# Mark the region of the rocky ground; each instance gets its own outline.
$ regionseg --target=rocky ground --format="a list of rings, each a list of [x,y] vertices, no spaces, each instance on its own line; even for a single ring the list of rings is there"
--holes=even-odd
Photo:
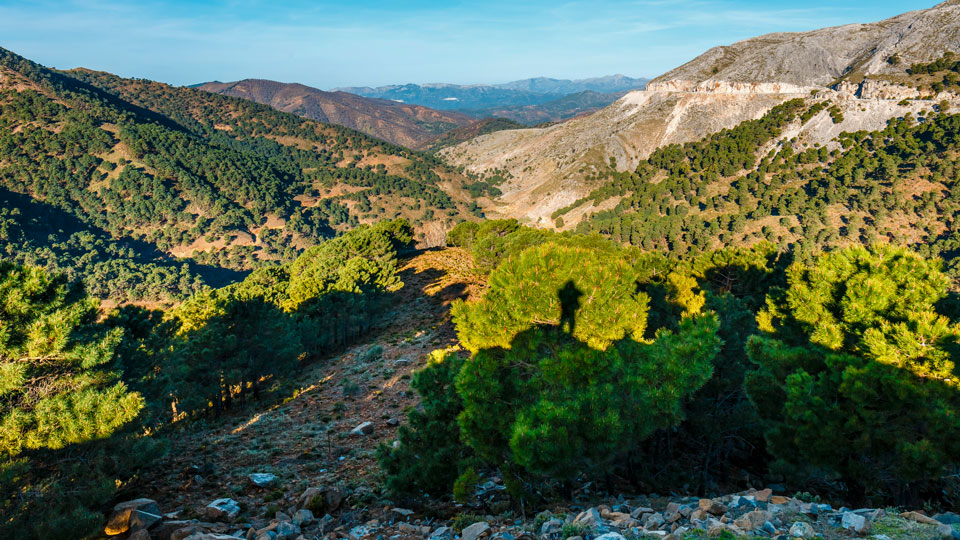
[[[198,518],[186,520],[177,512],[163,514],[155,500],[140,499],[118,504],[107,528],[107,534],[124,535],[131,540],[304,540],[308,539],[391,540],[411,539],[442,540],[627,540],[641,539],[692,540],[710,538],[836,539],[865,538],[876,540],[919,540],[960,537],[960,515],[950,513],[928,516],[919,512],[902,512],[890,509],[847,509],[773,494],[772,489],[755,490],[709,499],[687,497],[669,498],[650,496],[626,499],[622,496],[594,505],[575,504],[525,517],[506,512],[496,516],[474,515],[465,509],[452,520],[439,520],[425,514],[387,504],[349,505],[363,499],[361,491],[350,492],[328,487],[310,487],[272,516],[248,518],[241,503],[227,497],[209,502]],[[272,474],[250,475],[249,484],[258,488],[269,487],[279,479]],[[481,495],[496,499],[502,488],[492,482],[477,488]]]

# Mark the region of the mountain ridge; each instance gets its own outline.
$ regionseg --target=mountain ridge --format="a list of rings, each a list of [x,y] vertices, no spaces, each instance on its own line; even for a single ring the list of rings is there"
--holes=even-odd
[[[346,126],[395,144],[412,148],[420,148],[444,132],[473,123],[476,119],[461,113],[435,110],[422,106],[375,98],[369,98],[345,92],[328,92],[297,83],[283,83],[262,79],[245,79],[238,81],[221,83],[213,82],[196,85],[197,89],[230,96],[248,99],[271,106],[281,111],[293,113],[313,120]]]

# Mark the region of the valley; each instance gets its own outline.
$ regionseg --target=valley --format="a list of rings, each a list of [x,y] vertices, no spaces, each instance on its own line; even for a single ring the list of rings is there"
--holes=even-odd
[[[588,79],[533,78],[487,85],[419,84],[323,89],[260,78],[182,86],[87,68],[54,69],[0,47],[0,538],[158,540],[685,540],[725,539],[928,540],[960,537],[960,58],[960,0],[877,21],[764,35],[713,48],[649,81],[618,75]],[[344,6],[324,11],[323,40],[367,32],[385,7]],[[429,7],[416,27],[376,38],[442,33],[459,6]],[[367,71],[403,61],[422,73],[441,57],[430,34],[430,56],[391,56]],[[669,32],[670,23],[651,28],[603,20],[629,34]],[[484,14],[497,26],[529,6]],[[275,5],[277,27],[304,14]],[[538,11],[552,23],[573,4]]]

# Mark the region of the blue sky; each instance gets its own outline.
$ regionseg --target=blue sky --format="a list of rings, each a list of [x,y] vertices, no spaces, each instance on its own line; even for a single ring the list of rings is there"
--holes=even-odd
[[[537,0],[342,2],[286,0],[161,1],[79,0],[0,0],[0,45],[47,66],[67,68],[80,66],[177,84],[256,77],[302,83],[321,88],[415,82],[494,83],[537,76],[581,78],[617,73],[652,77],[689,60],[709,48],[768,32],[806,30],[833,25],[880,20],[907,11],[932,7],[936,0],[789,0],[637,0],[587,1]]]

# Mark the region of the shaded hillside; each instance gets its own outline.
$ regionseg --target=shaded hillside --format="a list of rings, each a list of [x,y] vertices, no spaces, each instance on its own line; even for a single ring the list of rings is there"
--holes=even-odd
[[[224,83],[214,82],[202,84],[195,88],[229,96],[248,99],[271,106],[281,111],[292,113],[317,121],[342,125],[399,145],[411,148],[420,148],[427,142],[443,132],[470,124],[475,120],[471,116],[451,112],[434,110],[421,106],[382,99],[367,98],[345,92],[327,92],[300,84],[288,84],[258,79],[246,79],[241,81]]]
[[[406,216],[417,226],[422,239],[425,231],[444,227],[444,221],[469,210],[460,175],[430,158],[341,127],[310,121],[249,101],[142,80],[123,79],[106,73],[76,70],[67,74],[49,70],[8,51],[0,50],[0,187],[48,205],[81,223],[60,238],[31,235],[35,253],[57,248],[35,244],[63,242],[74,232],[90,229],[93,238],[139,245],[136,265],[159,252],[161,258],[184,257],[214,267],[249,269],[272,260],[289,260],[306,247],[358,224],[385,217]],[[151,284],[139,298],[157,298],[179,287],[171,275]],[[43,265],[83,267],[83,259],[43,255],[33,261]],[[103,279],[120,284],[125,276],[116,272]],[[14,250],[12,237],[3,239],[4,250]],[[120,290],[115,284],[103,283],[104,290]]]

